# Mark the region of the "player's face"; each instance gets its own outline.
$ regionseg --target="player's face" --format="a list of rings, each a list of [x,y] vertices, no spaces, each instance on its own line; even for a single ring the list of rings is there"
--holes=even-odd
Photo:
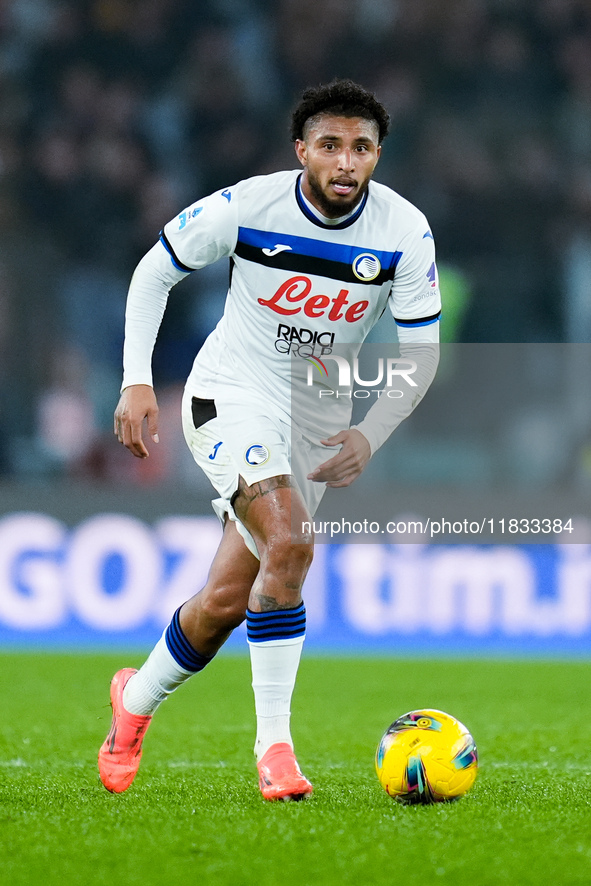
[[[298,158],[304,167],[302,189],[305,196],[326,218],[338,218],[350,212],[357,204],[364,194],[379,158],[381,150],[378,140],[378,125],[373,121],[357,117],[349,118],[325,114],[313,119],[306,132],[304,140],[296,140],[295,147]]]

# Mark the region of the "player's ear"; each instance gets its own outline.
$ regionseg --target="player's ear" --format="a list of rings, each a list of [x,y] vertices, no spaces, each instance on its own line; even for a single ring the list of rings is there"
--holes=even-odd
[[[304,141],[300,139],[296,139],[295,144],[295,151],[299,161],[304,168],[307,164],[307,156],[306,145]]]
[[[379,160],[381,154],[382,148],[381,144],[380,146],[379,144],[377,147],[377,159]]]

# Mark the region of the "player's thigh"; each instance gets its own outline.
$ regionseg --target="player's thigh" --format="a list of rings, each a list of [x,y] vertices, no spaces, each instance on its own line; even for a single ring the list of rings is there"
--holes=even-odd
[[[255,540],[259,551],[274,546],[285,553],[293,546],[312,548],[313,538],[310,526],[311,516],[303,496],[292,474],[284,474],[264,479],[249,486],[240,476],[238,494],[234,497],[233,505],[237,516]]]
[[[245,484],[256,487],[258,482],[272,477],[291,473],[289,427],[279,416],[272,413],[263,416],[256,404],[234,404],[231,409],[222,399],[219,410],[217,401],[197,399],[186,390],[183,399],[183,430],[193,457],[220,495],[212,504],[217,515],[224,521],[226,515],[233,521],[238,520],[238,531],[255,557],[261,555],[258,545],[233,507],[241,477]]]

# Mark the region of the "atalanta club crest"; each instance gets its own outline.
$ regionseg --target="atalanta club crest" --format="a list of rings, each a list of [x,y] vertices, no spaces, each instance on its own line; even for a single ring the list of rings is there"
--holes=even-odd
[[[369,282],[377,278],[381,270],[381,264],[378,258],[374,255],[370,253],[362,253],[356,257],[352,264],[352,269],[355,276],[360,280],[364,282]]]
[[[248,448],[245,454],[245,462],[251,466],[260,466],[266,463],[270,457],[270,453],[267,447],[261,444],[254,444]]]

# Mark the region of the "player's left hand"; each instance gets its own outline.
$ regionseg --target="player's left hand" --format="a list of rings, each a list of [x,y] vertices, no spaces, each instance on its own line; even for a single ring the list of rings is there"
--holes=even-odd
[[[333,457],[319,466],[308,475],[308,479],[318,482],[325,482],[328,487],[338,488],[348,486],[361,474],[371,457],[371,448],[367,439],[358,429],[342,430],[330,438],[321,440],[322,445],[331,446],[342,445],[340,451]]]

